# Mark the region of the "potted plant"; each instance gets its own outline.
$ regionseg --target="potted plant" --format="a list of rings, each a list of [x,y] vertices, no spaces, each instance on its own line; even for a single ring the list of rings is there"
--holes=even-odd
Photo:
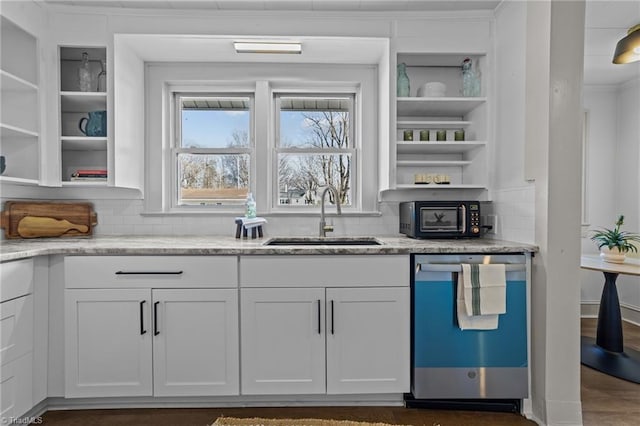
[[[608,229],[604,228],[599,230],[592,231],[591,240],[595,242],[600,250],[604,261],[616,263],[623,263],[627,252],[637,252],[637,247],[632,243],[640,241],[640,235],[619,230],[624,223],[624,215],[620,215],[615,224],[615,229]]]

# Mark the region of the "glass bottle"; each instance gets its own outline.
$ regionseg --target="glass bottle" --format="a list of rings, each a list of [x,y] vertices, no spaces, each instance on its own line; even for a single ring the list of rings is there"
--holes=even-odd
[[[406,63],[402,63],[397,65],[397,97],[408,97],[410,92],[410,84],[408,76],[406,72]]]
[[[91,91],[91,75],[90,70],[89,57],[87,52],[82,52],[82,58],[81,63],[78,69],[78,78],[79,90],[82,92],[87,92]]]
[[[251,192],[249,192],[246,199],[245,206],[245,217],[248,218],[255,218],[257,213],[256,210],[256,203],[253,196]]]
[[[107,90],[107,83],[106,64],[106,60],[102,60],[100,61],[102,69],[100,73],[98,74],[97,79],[97,91],[100,92],[106,92]]]
[[[463,96],[468,97],[475,97],[480,95],[480,83],[479,74],[473,62],[470,58],[465,58],[462,64],[463,84],[463,88],[462,92]]]

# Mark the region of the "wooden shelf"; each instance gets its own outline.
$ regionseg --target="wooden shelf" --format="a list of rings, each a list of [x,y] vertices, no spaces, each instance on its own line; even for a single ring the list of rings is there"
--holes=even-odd
[[[1,177],[0,175],[0,182],[7,183],[13,183],[27,185],[38,185],[38,180],[34,179],[30,179],[22,178],[7,176],[2,175]]]
[[[397,116],[420,116],[443,117],[463,117],[476,108],[486,102],[486,97],[399,97],[397,100]]]
[[[459,167],[466,166],[472,163],[471,161],[459,160],[453,160],[449,161],[445,160],[400,160],[396,163],[398,167],[441,167],[439,166],[448,167]]]
[[[18,91],[33,92],[39,90],[37,85],[26,80],[7,71],[0,69],[0,85],[3,91]]]
[[[428,141],[416,142],[396,141],[397,152],[401,154],[422,153],[463,153],[478,148],[486,146],[487,142],[485,141],[450,141],[434,142]]]
[[[19,139],[32,138],[36,142],[39,135],[38,132],[33,131],[14,126],[8,124],[0,123],[0,135],[3,140],[21,138]]]
[[[108,186],[108,182],[105,178],[105,180],[95,181],[62,181],[62,186],[65,187],[104,187]]]
[[[483,190],[488,189],[483,185],[457,184],[419,184],[399,184],[395,186],[398,189],[416,189],[439,190],[453,189],[457,190],[459,189],[470,190]]]
[[[75,150],[76,151],[107,151],[107,137],[93,137],[71,136],[61,136],[62,150],[65,151]]]
[[[71,112],[80,113],[84,113],[97,110],[106,110],[107,104],[107,94],[104,92],[60,92],[61,100],[61,109],[62,113],[67,113]]]
[[[472,124],[470,121],[453,121],[449,120],[445,121],[429,120],[398,120],[396,124],[397,124],[397,128],[410,129],[430,128],[435,129],[435,128],[442,129],[455,129],[464,128]]]

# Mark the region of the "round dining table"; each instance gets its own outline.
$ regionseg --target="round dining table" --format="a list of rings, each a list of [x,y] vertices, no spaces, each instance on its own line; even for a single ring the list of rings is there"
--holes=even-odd
[[[603,272],[605,280],[599,307],[596,338],[581,336],[581,363],[607,374],[640,384],[640,352],[624,346],[621,314],[616,282],[617,277],[621,274],[640,277],[640,265],[626,261],[622,263],[605,262],[598,255],[582,255],[581,260],[581,268]]]

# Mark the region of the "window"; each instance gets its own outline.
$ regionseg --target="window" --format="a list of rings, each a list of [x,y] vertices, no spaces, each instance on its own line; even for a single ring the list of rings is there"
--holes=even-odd
[[[147,94],[145,101],[145,166],[144,207],[147,214],[201,214],[242,215],[247,192],[252,192],[256,200],[259,215],[316,215],[319,210],[319,198],[324,185],[331,184],[339,190],[344,214],[378,214],[379,135],[388,134],[388,123],[379,118],[388,116],[388,111],[378,108],[376,67],[367,65],[307,64],[238,64],[204,63],[197,66],[179,63],[154,63],[146,66]],[[336,204],[332,194],[325,202]]]
[[[243,204],[250,187],[250,166],[252,159],[252,97],[208,94],[194,94],[174,93],[177,117],[175,121],[176,135],[172,152],[174,161],[175,178],[175,206]]]
[[[276,140],[277,206],[312,206],[320,203],[320,192],[327,184],[336,188],[342,205],[349,206],[353,205],[356,156],[353,119],[355,94],[338,94],[334,95],[320,94],[298,94],[294,95],[276,94],[275,99],[277,121],[276,125],[277,133]],[[334,204],[333,194],[330,194],[329,201]]]

